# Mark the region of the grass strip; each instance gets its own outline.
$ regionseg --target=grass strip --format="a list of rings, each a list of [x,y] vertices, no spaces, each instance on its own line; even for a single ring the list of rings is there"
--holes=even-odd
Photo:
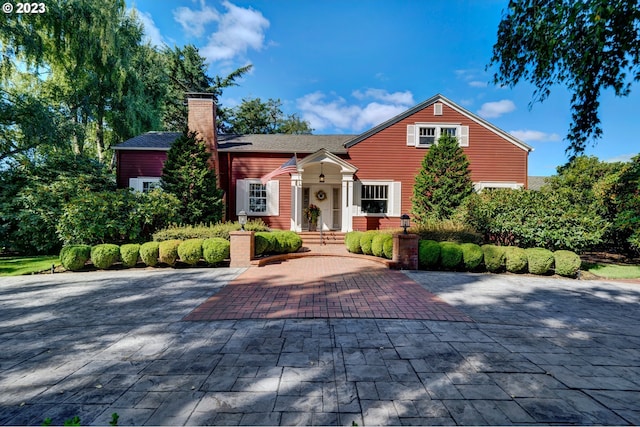
[[[0,276],[16,276],[34,273],[38,273],[46,270],[50,270],[52,265],[60,266],[59,258],[57,255],[53,256],[49,255],[50,256],[37,256],[15,257],[0,257]]]

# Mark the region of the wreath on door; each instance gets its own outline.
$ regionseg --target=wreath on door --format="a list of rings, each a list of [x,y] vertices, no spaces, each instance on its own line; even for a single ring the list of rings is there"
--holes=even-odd
[[[319,190],[315,195],[316,199],[320,201],[321,201],[325,200],[327,196],[325,192],[323,190]]]

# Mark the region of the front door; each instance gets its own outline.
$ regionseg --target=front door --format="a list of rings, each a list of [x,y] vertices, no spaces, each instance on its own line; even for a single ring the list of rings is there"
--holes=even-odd
[[[322,230],[329,230],[340,229],[340,223],[341,213],[340,206],[341,202],[340,197],[340,187],[325,184],[312,185],[303,190],[303,207],[307,208],[311,203],[320,209],[320,216],[318,220],[318,228],[322,227]],[[305,224],[308,229],[308,222],[304,218],[303,227]]]

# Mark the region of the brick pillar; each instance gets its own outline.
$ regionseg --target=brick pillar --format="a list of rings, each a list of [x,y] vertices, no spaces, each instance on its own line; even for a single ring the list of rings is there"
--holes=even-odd
[[[209,152],[211,153],[210,166],[215,169],[218,187],[220,187],[219,162],[216,125],[216,107],[213,93],[187,93],[188,115],[188,127],[191,132],[195,132],[205,143]]]
[[[414,270],[418,270],[418,244],[419,236],[414,234],[394,234],[393,239],[393,255],[392,260],[399,269]]]
[[[235,231],[230,233],[230,267],[251,267],[251,261],[254,256],[254,231]]]

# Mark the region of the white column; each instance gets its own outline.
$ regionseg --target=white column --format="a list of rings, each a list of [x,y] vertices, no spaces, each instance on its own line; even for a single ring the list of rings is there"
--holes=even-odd
[[[291,174],[291,230],[299,232],[302,231],[302,176],[298,173]]]
[[[352,230],[352,214],[353,192],[353,174],[348,174],[346,173],[342,175],[342,203],[341,207],[342,219],[342,232],[347,232]]]

